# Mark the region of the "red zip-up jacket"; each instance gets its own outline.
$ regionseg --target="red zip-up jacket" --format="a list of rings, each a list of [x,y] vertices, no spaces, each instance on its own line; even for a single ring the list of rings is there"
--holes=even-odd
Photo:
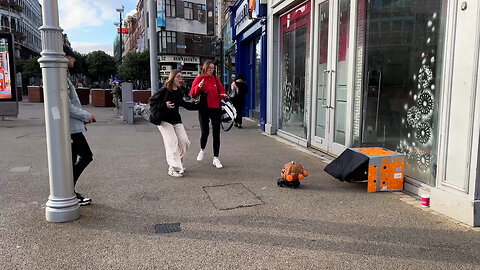
[[[220,102],[222,99],[220,94],[225,94],[226,92],[223,86],[220,81],[215,75],[211,75],[203,74],[204,75],[197,76],[193,82],[190,92],[191,97],[194,98],[198,96],[203,92],[207,92],[207,103],[209,108],[220,108]],[[204,83],[202,88],[199,88],[198,85],[204,78]],[[218,91],[217,88],[217,83],[218,85]]]

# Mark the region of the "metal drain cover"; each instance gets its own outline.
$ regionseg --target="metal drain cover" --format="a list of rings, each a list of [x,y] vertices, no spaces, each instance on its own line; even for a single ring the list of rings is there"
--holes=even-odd
[[[181,223],[169,223],[167,224],[156,224],[155,227],[155,233],[160,234],[164,234],[168,233],[179,232],[181,231],[180,224]]]

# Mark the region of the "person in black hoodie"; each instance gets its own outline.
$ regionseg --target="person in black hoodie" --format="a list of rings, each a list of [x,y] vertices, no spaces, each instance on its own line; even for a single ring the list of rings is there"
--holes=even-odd
[[[234,120],[234,125],[240,129],[242,128],[242,114],[243,108],[245,105],[245,98],[248,92],[248,87],[246,83],[245,77],[244,75],[239,73],[236,77],[234,82],[232,82],[231,86],[231,90],[230,99],[232,102],[237,112],[237,116]]]
[[[157,126],[162,135],[166,152],[166,161],[169,166],[168,175],[175,177],[182,177],[185,170],[183,158],[190,144],[190,142],[184,128],[179,111],[179,107],[181,106],[188,110],[196,110],[196,104],[185,102],[183,98],[183,93],[182,89],[183,81],[183,74],[177,70],[173,70],[170,74],[162,89],[152,96],[150,100],[150,106],[155,108],[161,112],[161,123]]]

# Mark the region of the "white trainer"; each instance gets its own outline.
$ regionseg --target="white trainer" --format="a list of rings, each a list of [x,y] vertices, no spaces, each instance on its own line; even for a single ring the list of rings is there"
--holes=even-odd
[[[204,151],[200,151],[198,155],[197,156],[197,161],[202,161],[204,157]]]
[[[213,159],[213,165],[217,167],[216,168],[220,169],[224,167],[223,166],[220,162],[219,159]]]
[[[179,172],[175,171],[169,171],[168,174],[169,175],[173,177],[183,177],[183,174]]]

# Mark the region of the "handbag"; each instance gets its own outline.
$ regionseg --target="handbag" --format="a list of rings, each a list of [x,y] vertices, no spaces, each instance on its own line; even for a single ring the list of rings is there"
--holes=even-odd
[[[222,129],[226,132],[230,130],[233,126],[234,122],[235,117],[236,119],[237,113],[235,108],[233,105],[230,100],[226,99],[220,102],[221,108],[221,125]],[[217,79],[216,75],[215,78],[217,81],[217,90],[220,96],[218,77]],[[230,124],[227,129],[222,124],[225,123]]]
[[[221,118],[222,124],[221,122],[222,129],[226,132],[230,130],[233,126],[234,122],[234,120],[237,116],[237,112],[230,100],[225,100],[221,101]],[[230,124],[228,128],[223,127],[223,123],[225,123]]]
[[[168,90],[165,90],[166,92],[162,102],[161,104],[158,99],[160,92],[159,92],[150,98],[150,114],[149,119],[150,123],[154,124],[155,125],[160,125],[162,120],[165,116],[167,112],[166,110],[162,110],[160,109],[163,103],[165,103],[168,95]]]
[[[207,93],[202,92],[198,97],[198,100],[196,102],[198,111],[199,110],[206,110],[208,108],[207,97]]]

